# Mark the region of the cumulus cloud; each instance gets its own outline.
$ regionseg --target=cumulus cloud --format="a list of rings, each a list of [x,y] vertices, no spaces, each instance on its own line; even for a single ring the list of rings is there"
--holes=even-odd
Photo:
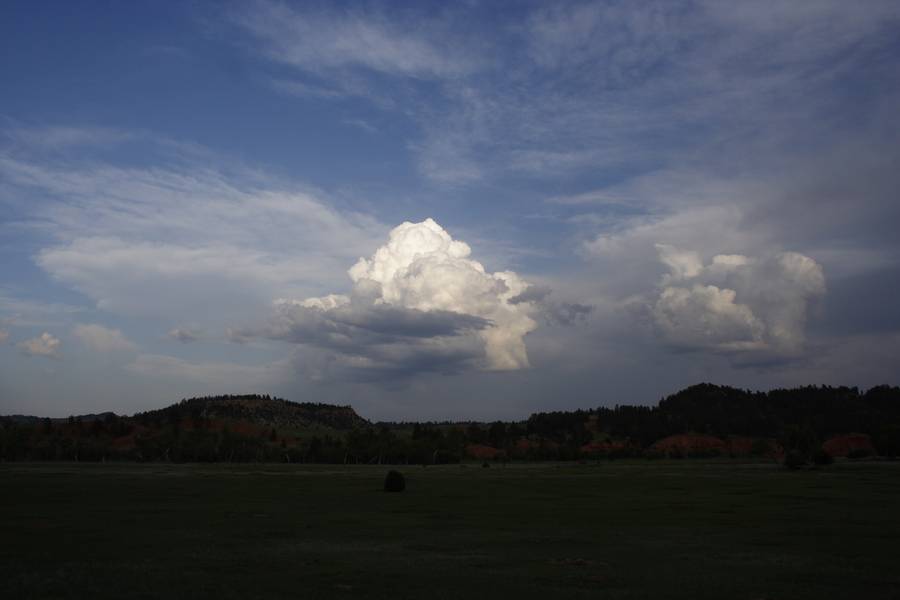
[[[509,300],[510,304],[531,303],[542,319],[548,324],[569,325],[587,317],[593,310],[593,306],[584,304],[561,302],[552,299],[552,290],[549,286],[541,285],[531,285],[522,292]]]
[[[678,287],[666,287],[660,295],[653,309],[655,323],[664,338],[680,346],[729,350],[738,350],[760,348],[765,327],[748,306],[737,303],[735,291],[714,286],[696,284],[690,288]]]
[[[200,337],[200,333],[192,329],[176,327],[167,332],[167,337],[181,343],[191,343],[197,341]]]
[[[670,245],[661,244],[657,244],[656,247],[659,253],[659,257],[662,263],[666,265],[670,270],[669,279],[678,280],[695,277],[703,270],[703,264],[698,252],[681,250]]]
[[[511,304],[516,304],[524,302],[533,302],[538,303],[545,302],[552,293],[552,289],[548,286],[542,285],[530,285],[523,291],[510,299]]]
[[[19,346],[23,353],[30,356],[35,356],[51,358],[58,358],[61,344],[60,340],[47,332],[43,332],[40,336],[20,342]]]
[[[228,342],[236,344],[245,344],[251,341],[254,336],[254,332],[250,330],[246,330],[237,328],[226,328],[225,333],[225,337]]]
[[[81,341],[86,346],[92,350],[99,352],[126,351],[134,350],[136,346],[124,336],[120,330],[108,328],[97,324],[77,324],[73,330],[73,335]]]
[[[534,301],[520,297],[530,286],[515,273],[508,271],[490,273],[478,262],[470,258],[471,248],[463,242],[455,240],[431,218],[419,223],[405,222],[391,231],[387,242],[369,258],[361,258],[348,272],[354,285],[351,294],[276,301],[277,315],[266,335],[272,338],[319,347],[331,351],[334,364],[357,370],[393,372],[426,370],[452,372],[474,368],[489,370],[513,370],[529,367],[524,336],[536,328]]]
[[[670,270],[662,279],[662,289],[650,310],[653,323],[660,336],[670,344],[679,348],[735,352],[753,351],[781,355],[795,355],[802,351],[805,337],[804,330],[810,305],[825,294],[825,279],[820,265],[810,258],[798,253],[784,252],[761,260],[741,255],[716,255],[709,264],[704,264],[698,253],[658,244],[659,258]]]

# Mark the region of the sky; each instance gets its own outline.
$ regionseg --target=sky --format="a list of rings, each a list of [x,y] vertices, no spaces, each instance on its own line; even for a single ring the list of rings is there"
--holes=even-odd
[[[110,410],[127,415],[198,395],[264,393],[294,400],[348,404],[372,420],[521,419],[536,411],[651,403],[699,381],[759,389],[815,384],[868,386],[900,383],[900,110],[900,3],[875,0],[592,2],[247,2],[3,2],[0,19],[0,414],[68,415]]]

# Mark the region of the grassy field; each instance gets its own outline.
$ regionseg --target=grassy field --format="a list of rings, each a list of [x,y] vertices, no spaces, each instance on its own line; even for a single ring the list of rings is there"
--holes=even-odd
[[[789,472],[772,464],[680,461],[549,465],[406,467],[407,491],[397,495],[380,491],[387,467],[259,465],[0,464],[0,598],[60,597],[109,598],[209,597],[224,598],[674,598],[783,599],[821,598],[900,599],[900,463],[841,463],[819,471]]]

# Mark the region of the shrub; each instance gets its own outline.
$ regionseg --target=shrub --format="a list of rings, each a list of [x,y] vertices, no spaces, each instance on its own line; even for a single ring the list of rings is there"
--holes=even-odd
[[[821,448],[813,454],[812,460],[814,464],[818,466],[825,466],[833,464],[834,460],[832,456],[822,449]]]
[[[790,469],[799,469],[807,464],[807,457],[801,452],[795,450],[787,453],[784,460],[784,466]]]
[[[405,478],[401,473],[395,470],[392,470],[387,473],[384,484],[384,491],[389,492],[402,492],[405,488]]]
[[[772,450],[771,445],[769,441],[765,439],[757,439],[752,442],[750,452],[751,456],[761,457],[766,456],[770,454]]]
[[[872,452],[868,449],[864,448],[856,448],[849,451],[846,458],[853,459],[859,459],[868,457],[872,456]]]
[[[900,425],[890,425],[881,428],[873,437],[874,446],[880,455],[890,457],[894,457],[900,455]]]

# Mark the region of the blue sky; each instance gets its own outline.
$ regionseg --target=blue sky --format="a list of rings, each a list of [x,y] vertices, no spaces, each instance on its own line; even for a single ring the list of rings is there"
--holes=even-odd
[[[538,410],[652,402],[699,380],[755,388],[817,383],[860,385],[895,383],[900,353],[900,246],[897,241],[900,119],[900,10],[895,2],[820,2],[310,3],[4,3],[0,19],[0,413],[65,415],[107,409],[130,414],[192,395],[255,392],[352,405],[372,419],[517,418]]]

